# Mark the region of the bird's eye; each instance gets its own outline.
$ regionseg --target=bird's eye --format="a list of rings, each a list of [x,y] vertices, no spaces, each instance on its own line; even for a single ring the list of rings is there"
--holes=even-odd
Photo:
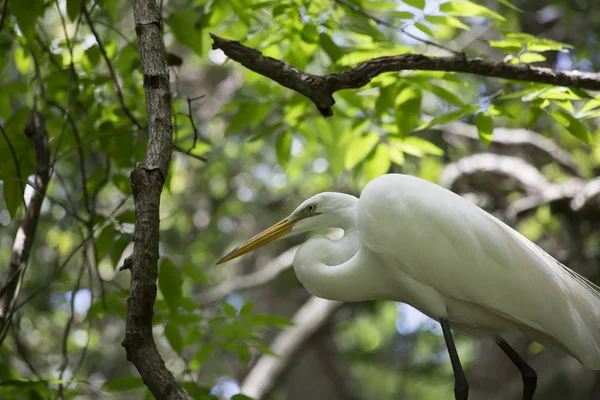
[[[312,203],[310,204],[308,204],[306,208],[307,211],[312,213],[313,212],[316,210],[316,205]]]

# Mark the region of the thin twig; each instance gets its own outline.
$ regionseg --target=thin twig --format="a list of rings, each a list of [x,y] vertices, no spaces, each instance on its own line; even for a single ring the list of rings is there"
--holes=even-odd
[[[120,86],[116,72],[108,56],[102,41],[95,27],[88,11],[86,7],[82,5],[81,10],[98,45],[98,47],[103,57],[108,68],[113,83],[113,87],[117,96],[119,102],[123,111],[132,122],[136,126],[140,129],[144,129],[142,124],[125,103],[124,97]]]
[[[454,54],[459,54],[459,53],[442,45],[436,43],[428,40],[420,38],[407,31],[406,32],[406,27],[399,27],[383,19],[369,13],[356,5],[349,2],[345,0],[333,0],[334,2],[344,6],[361,15],[376,22],[376,23],[401,32],[407,36],[411,38],[424,44],[429,45]]]
[[[4,23],[8,10],[8,0],[5,0],[3,6],[2,12],[2,16],[0,18],[0,31],[1,33]]]
[[[15,168],[21,191],[21,194],[23,194],[25,189],[24,186],[24,181],[21,172],[18,158],[15,150],[11,142],[2,125],[0,125],[0,131],[2,134],[8,145],[10,152],[15,164]],[[26,205],[25,201],[24,196],[21,196],[24,207],[25,209]]]

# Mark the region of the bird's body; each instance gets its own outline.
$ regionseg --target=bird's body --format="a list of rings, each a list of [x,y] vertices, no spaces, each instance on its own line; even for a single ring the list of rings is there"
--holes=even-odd
[[[332,226],[345,229],[345,236],[337,242],[322,236],[313,237],[300,247],[294,260],[294,269],[299,279],[311,294],[328,299],[345,301],[392,300],[407,303],[434,319],[446,318],[454,328],[473,335],[499,335],[518,331],[543,344],[572,355],[590,368],[600,369],[600,292],[584,279],[562,265],[510,227],[458,195],[432,183],[406,175],[388,174],[371,181],[364,189],[359,199],[346,198],[347,209]]]
[[[467,200],[442,187],[418,178],[397,174],[387,174],[368,182],[359,198],[339,193],[320,193],[305,201],[287,218],[239,247],[221,261],[227,261],[277,238],[321,228],[342,228],[345,236],[336,241],[321,235],[313,236],[298,249],[293,264],[298,279],[311,294],[327,299],[346,301],[387,300],[403,302],[411,305],[442,324],[455,371],[457,398],[466,398],[468,387],[448,329],[449,325],[468,334],[494,336],[500,346],[520,369],[524,380],[533,379],[523,397],[530,399],[535,389],[535,372],[511,350],[501,338],[504,334],[519,331],[542,344],[573,356],[590,369],[600,369],[600,290],[584,278],[561,264],[519,233]]]

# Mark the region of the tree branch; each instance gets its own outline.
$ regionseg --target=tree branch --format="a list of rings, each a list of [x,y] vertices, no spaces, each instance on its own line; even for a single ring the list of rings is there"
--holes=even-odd
[[[212,49],[221,49],[228,57],[249,69],[273,80],[309,98],[316,106],[323,116],[328,117],[333,115],[332,107],[335,103],[332,93],[345,89],[355,89],[366,85],[376,76],[386,72],[396,72],[406,70],[426,70],[468,73],[482,76],[547,84],[600,91],[600,74],[575,71],[561,71],[521,64],[511,64],[467,58],[464,54],[442,57],[427,56],[420,54],[405,54],[394,56],[379,57],[366,61],[347,71],[320,76],[304,72],[282,61],[262,55],[260,51],[245,46],[238,41],[230,40],[211,34],[213,41]]]
[[[339,308],[344,303],[317,298],[313,296],[297,311],[292,320],[294,325],[278,334],[271,345],[271,349],[278,356],[263,355],[245,378],[241,386],[241,393],[257,400],[265,398],[275,387],[278,381],[303,345],[320,329]]]
[[[131,269],[131,287],[128,301],[125,338],[122,344],[126,350],[128,360],[134,364],[147,387],[157,399],[188,399],[189,397],[166,367],[156,347],[152,332],[153,308],[157,292],[157,286],[159,250],[159,219],[160,197],[164,183],[168,173],[172,148],[171,99],[168,74],[164,61],[164,46],[160,32],[161,21],[156,2],[152,0],[134,0],[133,11],[143,74],[143,78],[149,124],[148,129],[149,140],[146,155],[143,162],[138,164],[130,176],[134,200],[136,219]]]
[[[534,131],[523,129],[518,129],[495,127],[493,133],[493,141],[489,146],[511,146],[523,149],[528,152],[533,151],[544,154],[554,162],[561,166],[568,172],[578,177],[584,176],[584,172],[581,169],[573,160],[569,153],[563,150],[551,140]],[[438,130],[454,137],[463,137],[480,143],[479,135],[476,126],[461,122],[453,122],[431,127],[432,130]],[[426,122],[434,118],[433,117],[426,116],[423,118]]]
[[[195,300],[199,304],[204,305],[216,302],[224,298],[230,293],[237,291],[247,290],[267,283],[275,279],[282,272],[290,268],[298,246],[296,246],[287,250],[269,262],[262,268],[252,273],[235,277],[224,282],[201,293]]]
[[[23,133],[33,141],[36,153],[35,189],[28,204],[25,215],[17,231],[12,250],[11,258],[8,270],[8,277],[4,285],[0,290],[0,346],[6,335],[14,310],[14,306],[21,287],[36,232],[41,209],[49,181],[50,161],[50,152],[48,142],[48,137],[43,116],[34,109],[30,114]]]

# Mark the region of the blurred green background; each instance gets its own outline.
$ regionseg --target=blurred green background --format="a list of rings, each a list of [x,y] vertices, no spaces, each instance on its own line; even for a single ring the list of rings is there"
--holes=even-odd
[[[213,265],[227,251],[288,214],[304,199],[320,191],[340,191],[358,195],[367,181],[387,172],[402,172],[439,183],[465,196],[516,228],[555,257],[598,283],[600,201],[593,189],[600,159],[599,134],[600,101],[587,91],[444,72],[405,71],[380,75],[363,88],[335,93],[334,116],[325,120],[308,99],[236,64],[211,47],[210,32],[237,41],[305,71],[320,74],[343,71],[373,57],[411,52],[442,56],[450,53],[425,41],[487,60],[530,64],[565,70],[598,71],[600,62],[600,6],[593,0],[443,2],[436,0],[377,1],[160,0],[173,97],[175,150],[161,203],[161,253],[154,335],[167,366],[195,399],[228,398],[238,393],[245,379],[277,335],[288,330],[295,313],[310,299],[289,268],[292,254],[284,251],[302,242],[303,236],[277,242],[225,266]],[[117,271],[131,251],[134,214],[128,175],[145,153],[147,140],[145,103],[131,1],[30,0],[3,2],[0,7],[0,169],[4,197],[0,198],[0,276],[4,282],[16,231],[24,213],[22,194],[27,200],[33,190],[23,182],[35,171],[35,150],[22,131],[29,112],[34,106],[44,115],[51,146],[52,176],[13,322],[0,349],[0,398],[6,399],[151,399],[122,347],[130,273]],[[330,312],[273,379],[266,396],[275,399],[333,399],[426,400],[452,397],[453,375],[438,325],[407,306],[384,301],[343,305]],[[600,399],[600,375],[579,365],[576,361],[515,336],[510,341],[539,373],[538,399]],[[520,375],[493,343],[456,335],[457,346],[471,383],[471,399],[520,399]],[[268,268],[282,271],[254,286],[251,274]]]

